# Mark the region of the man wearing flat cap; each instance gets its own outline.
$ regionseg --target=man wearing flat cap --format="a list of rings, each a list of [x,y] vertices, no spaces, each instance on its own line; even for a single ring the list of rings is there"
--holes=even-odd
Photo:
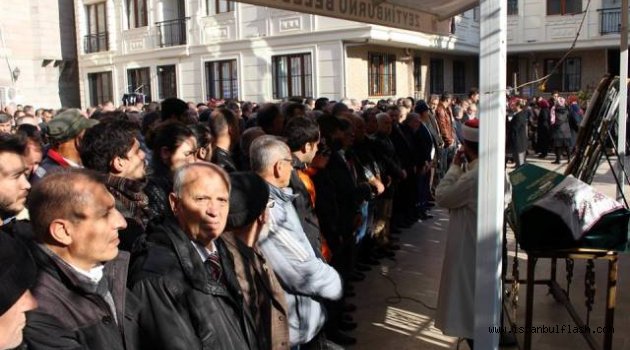
[[[232,188],[230,192],[230,206],[226,230],[221,236],[227,247],[234,257],[235,270],[244,299],[245,305],[249,308],[255,323],[260,349],[289,349],[289,331],[287,317],[286,303],[284,292],[269,263],[256,245],[260,236],[265,236],[269,233],[268,224],[269,207],[274,206],[274,201],[269,199],[269,188],[262,178],[251,172],[236,172],[230,174]]]
[[[0,269],[0,308],[0,350],[17,348],[22,342],[23,337],[22,333],[26,319],[25,313],[37,307],[37,303],[30,290],[35,283],[37,272],[36,266],[27,248],[19,241],[5,234],[0,234]]]
[[[445,255],[442,271],[435,322],[435,326],[446,335],[464,338],[468,341],[469,347],[473,348],[472,339],[474,335],[474,312],[475,270],[477,233],[477,200],[478,164],[479,119],[471,119],[464,124],[462,132],[464,141],[462,146],[456,153],[451,166],[436,189],[436,201],[439,206],[450,210]]]
[[[82,168],[81,158],[78,150],[81,139],[86,129],[98,124],[98,120],[85,118],[79,109],[69,109],[57,115],[48,123],[48,137],[50,141],[50,148],[46,154],[40,165],[31,177],[31,181],[35,183],[49,173],[62,168]]]

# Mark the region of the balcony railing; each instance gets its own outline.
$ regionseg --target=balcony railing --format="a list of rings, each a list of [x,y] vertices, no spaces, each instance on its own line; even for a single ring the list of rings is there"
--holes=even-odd
[[[156,22],[156,26],[158,27],[160,47],[166,47],[182,45],[186,45],[186,21],[190,19],[190,16],[185,18],[181,18],[159,22]]]
[[[621,23],[621,12],[620,8],[606,8],[597,10],[600,12],[600,35],[615,33],[620,33]]]
[[[84,49],[85,53],[91,53],[103,51],[108,51],[108,36],[106,31],[101,33],[89,34],[84,36]]]

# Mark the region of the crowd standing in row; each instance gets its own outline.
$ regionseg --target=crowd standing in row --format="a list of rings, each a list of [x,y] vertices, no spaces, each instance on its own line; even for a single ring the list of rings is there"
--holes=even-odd
[[[574,94],[565,99],[555,91],[549,99],[541,97],[534,97],[527,99],[512,96],[508,100],[507,145],[515,166],[519,167],[525,163],[528,150],[532,149],[538,154],[538,158],[545,159],[550,151],[556,156],[552,164],[559,164],[565,154],[569,161],[574,151],[577,136],[584,112],[579,100]]]
[[[394,258],[401,229],[430,218],[436,195],[440,205],[453,210],[476,203],[476,193],[457,190],[460,179],[462,162],[475,168],[478,136],[470,130],[478,127],[477,105],[480,94],[473,89],[467,97],[455,101],[452,95],[432,96],[428,102],[404,98],[373,103],[368,101],[291,100],[277,105],[220,100],[198,105],[172,98],[156,103],[115,108],[111,101],[86,112],[75,109],[53,111],[26,107],[0,114],[0,211],[2,215],[0,260],[10,268],[0,274],[0,283],[7,287],[0,295],[0,329],[11,329],[0,336],[0,350],[21,345],[25,311],[24,343],[34,349],[65,348],[124,349],[334,349],[357,341],[347,333],[357,326],[351,315],[356,307],[345,300],[361,291],[352,288],[379,259]],[[448,246],[436,324],[447,334],[470,338],[468,314],[461,307],[473,291],[462,281],[460,265],[475,266]],[[514,105],[513,125],[517,124],[520,102]],[[562,112],[556,107],[556,121]]]

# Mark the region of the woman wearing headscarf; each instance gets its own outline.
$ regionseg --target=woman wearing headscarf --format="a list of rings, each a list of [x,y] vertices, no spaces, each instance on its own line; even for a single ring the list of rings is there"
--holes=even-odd
[[[556,158],[553,164],[559,164],[563,152],[566,152],[568,159],[570,160],[571,153],[570,149],[571,145],[571,131],[569,123],[569,111],[566,105],[566,100],[562,97],[558,97],[555,102],[555,122],[552,127],[552,140]]]

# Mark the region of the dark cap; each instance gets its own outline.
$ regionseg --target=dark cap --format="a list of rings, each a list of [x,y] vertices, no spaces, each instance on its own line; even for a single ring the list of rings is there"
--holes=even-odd
[[[252,172],[236,172],[230,174],[231,186],[229,205],[230,205],[226,229],[229,230],[240,228],[247,226],[254,222],[264,211],[267,205],[269,198],[269,186],[261,177]]]
[[[414,112],[420,114],[430,109],[426,102],[423,100],[419,100],[416,104],[414,108]]]
[[[36,265],[27,248],[23,243],[12,237],[5,232],[0,232],[0,266],[3,266],[0,270],[0,310],[0,316],[9,310],[28,289],[32,288],[36,281],[37,271]]]
[[[49,138],[52,141],[60,143],[76,138],[82,131],[98,124],[98,120],[94,119],[89,119],[83,116],[80,110],[76,109],[69,109],[55,116],[48,124],[48,134]]]

